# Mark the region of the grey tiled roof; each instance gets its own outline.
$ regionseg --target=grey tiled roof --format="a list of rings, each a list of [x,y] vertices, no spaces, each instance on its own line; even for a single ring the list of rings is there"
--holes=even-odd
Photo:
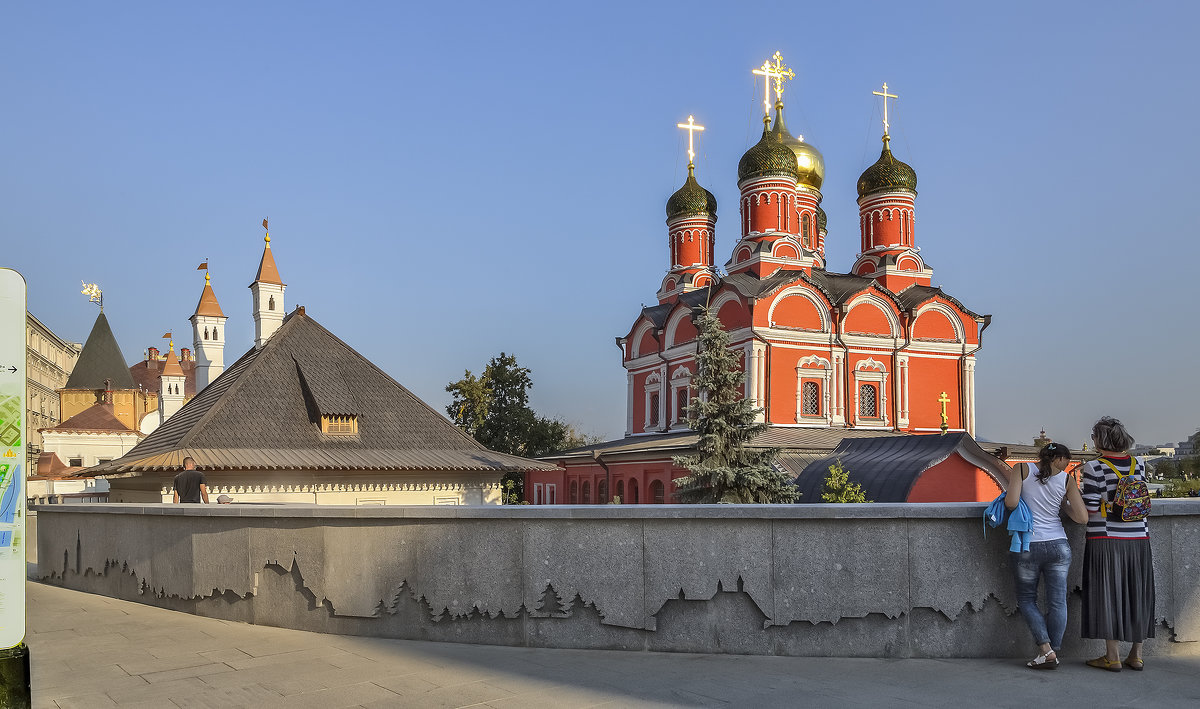
[[[251,349],[125,456],[87,471],[90,475],[176,469],[189,452],[202,469],[395,470],[508,470],[554,469],[546,464],[488,450],[299,309],[291,314],[261,349]],[[356,415],[358,435],[336,436],[320,432],[321,415]]]
[[[749,442],[750,446],[758,448],[780,448],[782,457],[784,453],[813,452],[824,454],[833,449],[844,439],[907,436],[911,434],[889,430],[874,429],[814,428],[772,426]],[[594,453],[602,455],[631,454],[673,454],[691,449],[698,440],[698,434],[688,431],[672,433],[632,436],[573,449],[541,457],[546,461],[552,461],[576,458],[592,458]]]
[[[98,316],[64,388],[73,389],[104,389],[106,379],[110,380],[112,389],[117,390],[137,388],[131,375],[105,315],[102,311]]]
[[[900,292],[896,297],[898,301],[904,310],[911,310],[936,296],[941,296],[952,303],[971,317],[981,317],[967,308],[959,301],[945,293],[940,287],[913,285]]]
[[[828,473],[828,467],[840,459],[848,474],[849,481],[862,486],[867,498],[875,502],[905,502],[919,475],[957,452],[972,463],[980,465],[1003,481],[1007,470],[1003,463],[986,452],[967,433],[957,433],[849,439],[843,440],[831,454],[809,464],[796,480],[803,504],[821,502],[821,490]]]

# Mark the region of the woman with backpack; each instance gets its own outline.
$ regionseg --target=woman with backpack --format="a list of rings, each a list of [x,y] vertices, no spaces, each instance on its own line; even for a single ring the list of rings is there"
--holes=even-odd
[[[1093,426],[1092,440],[1101,457],[1084,465],[1083,500],[1089,511],[1083,570],[1082,617],[1082,637],[1106,640],[1106,655],[1087,661],[1086,665],[1114,672],[1120,672],[1123,666],[1139,672],[1144,666],[1141,654],[1143,640],[1154,636],[1155,589],[1147,519],[1150,501],[1144,466],[1126,452],[1135,441],[1117,419],[1104,416]],[[1132,646],[1123,664],[1119,655],[1119,641],[1131,642]]]
[[[1028,551],[1011,553],[1018,606],[1039,648],[1039,654],[1026,665],[1032,669],[1056,669],[1059,663],[1057,656],[1066,627],[1067,609],[1067,577],[1072,552],[1059,514],[1065,509],[1072,520],[1080,524],[1087,522],[1087,515],[1078,486],[1073,478],[1065,472],[1070,463],[1071,453],[1066,445],[1050,443],[1039,451],[1037,463],[1020,463],[1011,471],[1004,505],[1011,510],[1023,501],[1031,513],[1033,534]],[[1044,583],[1046,608],[1044,615],[1037,605],[1039,576]]]

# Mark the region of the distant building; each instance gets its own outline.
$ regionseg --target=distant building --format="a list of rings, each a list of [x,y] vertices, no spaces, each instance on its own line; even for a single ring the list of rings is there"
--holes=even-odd
[[[79,356],[83,345],[64,339],[56,334],[31,313],[27,313],[27,409],[25,437],[29,462],[27,468],[31,473],[42,450],[42,440],[40,429],[56,426],[61,420],[58,390],[65,385]]]
[[[237,502],[304,502],[322,504],[500,504],[502,475],[506,472],[555,469],[553,465],[489,451],[299,309],[284,317],[284,287],[276,267],[268,239],[252,286],[255,344],[226,370],[222,358],[224,318],[208,283],[192,320],[196,338],[198,393],[184,404],[181,371],[170,352],[159,377],[164,391],[180,393],[164,407],[163,423],[123,456],[84,472],[108,478],[112,502],[170,502],[173,478],[189,456],[206,475],[210,495],[228,494]],[[215,378],[205,385],[206,372]]]

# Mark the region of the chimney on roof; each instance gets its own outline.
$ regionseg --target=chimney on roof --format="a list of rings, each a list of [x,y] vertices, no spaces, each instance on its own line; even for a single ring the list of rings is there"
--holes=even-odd
[[[181,348],[180,353],[180,361],[189,361],[192,359],[191,352],[190,348]]]
[[[103,403],[109,405],[113,405],[113,393],[111,387],[111,379],[106,378],[104,381],[105,392],[104,394]]]
[[[149,347],[147,350],[147,358],[146,356],[147,369],[154,370],[158,368],[159,356],[159,350],[155,347]]]
[[[299,315],[304,316],[305,314],[305,307],[301,305],[302,306],[297,306],[297,310],[299,314]]]

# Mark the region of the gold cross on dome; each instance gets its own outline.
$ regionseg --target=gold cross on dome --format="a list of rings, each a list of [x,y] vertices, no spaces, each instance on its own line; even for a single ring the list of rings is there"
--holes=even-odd
[[[769,115],[770,109],[769,93],[771,89],[770,82],[774,80],[777,100],[781,100],[783,92],[783,81],[795,78],[794,72],[783,64],[781,54],[777,51],[772,58],[776,62],[772,65],[771,60],[765,61],[760,68],[752,70],[753,74],[764,77],[764,113]]]
[[[687,123],[677,123],[677,127],[688,131],[689,148],[688,146],[689,168],[694,168],[694,136],[697,131],[702,131],[706,128],[694,123],[694,116],[690,115]]]
[[[883,92],[873,91],[873,95],[880,96],[883,98],[883,117],[884,135],[888,135],[889,131],[889,127],[887,103],[888,98],[896,99],[898,96],[888,93],[888,87],[885,81],[882,86]]]

